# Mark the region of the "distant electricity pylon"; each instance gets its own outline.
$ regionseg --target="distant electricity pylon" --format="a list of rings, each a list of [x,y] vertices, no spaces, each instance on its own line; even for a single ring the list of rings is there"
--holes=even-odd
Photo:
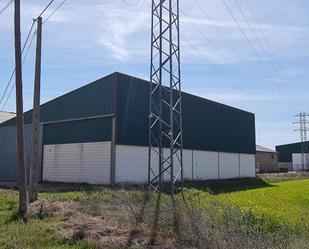
[[[181,89],[180,64],[179,22],[179,0],[152,0],[151,52],[150,87],[149,102],[150,106],[149,119],[149,150],[148,173],[148,182],[150,187],[156,191],[161,191],[161,187],[167,180],[170,184],[171,194],[175,194],[175,186],[178,182],[182,185],[183,180],[182,129],[182,112]]]
[[[307,140],[307,131],[309,131],[309,129],[307,126],[307,125],[309,122],[307,119],[308,116],[309,118],[309,114],[304,112],[302,112],[296,115],[295,116],[299,118],[299,120],[292,123],[297,124],[299,124],[299,128],[297,129],[295,129],[295,131],[300,132],[301,146],[301,161],[303,171],[305,169],[307,164],[308,164],[308,147],[305,152],[305,144],[305,143]],[[306,151],[306,155],[305,157],[305,153]]]

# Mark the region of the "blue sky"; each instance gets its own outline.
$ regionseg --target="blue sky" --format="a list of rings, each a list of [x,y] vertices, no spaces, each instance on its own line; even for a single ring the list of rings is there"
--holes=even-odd
[[[296,127],[292,124],[296,113],[309,111],[307,101],[309,90],[309,28],[309,2],[304,0],[224,0],[242,28],[240,30],[222,0],[181,0],[181,28],[182,86],[185,91],[255,113],[256,117],[256,131],[257,143],[272,148],[278,144],[299,141],[299,135],[293,131]],[[149,0],[126,0],[127,4],[120,0],[68,0],[43,27],[42,86],[42,103],[115,71],[127,73],[145,79],[149,79],[150,41],[150,17]],[[0,16],[0,96],[2,94],[14,67],[13,10],[12,6]],[[32,46],[23,68],[24,98],[24,107],[26,111],[31,108],[32,100],[34,65],[34,46]],[[24,40],[33,18],[37,16],[50,0],[37,1],[28,0],[22,2],[22,36]],[[13,92],[5,107],[5,111],[15,111],[15,96]],[[49,11],[53,10],[62,0],[55,0]],[[238,4],[249,23],[247,24],[236,4]],[[247,2],[249,2],[259,22],[258,24]],[[0,4],[1,9],[8,1],[2,0]],[[259,24],[260,23],[267,38],[267,42]],[[48,10],[43,17],[48,17]]]

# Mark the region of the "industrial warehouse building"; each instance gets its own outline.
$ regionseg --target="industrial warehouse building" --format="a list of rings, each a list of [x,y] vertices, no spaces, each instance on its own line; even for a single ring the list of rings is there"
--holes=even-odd
[[[304,164],[306,170],[309,170],[309,141],[308,141],[301,143],[302,142],[288,144],[280,145],[276,146],[276,151],[278,152],[279,164],[279,168],[285,168],[289,170],[290,171],[292,170],[297,171],[303,169],[301,154],[302,150],[304,153],[304,160],[305,166]]]
[[[148,157],[148,128],[149,106],[149,82],[119,73],[114,73],[41,105],[41,167],[39,171],[41,181],[79,183],[105,184],[120,183],[147,183]],[[255,177],[255,119],[254,114],[182,92],[183,118],[183,143],[184,149],[183,156],[185,180],[221,179],[247,177]],[[16,142],[16,135],[15,118],[0,125],[0,180],[17,181]],[[25,139],[27,170],[29,175],[32,111],[27,111],[25,115]]]

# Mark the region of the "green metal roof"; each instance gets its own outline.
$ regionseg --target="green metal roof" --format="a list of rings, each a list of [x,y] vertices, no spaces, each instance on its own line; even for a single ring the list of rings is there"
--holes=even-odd
[[[45,123],[44,134],[44,143],[61,143],[80,142],[103,141],[110,140],[111,115],[117,115],[117,144],[148,146],[148,140],[149,87],[149,82],[127,75],[119,73],[114,73],[41,105],[41,123]],[[183,130],[184,148],[188,149],[255,154],[255,119],[254,114],[196,96],[183,92],[182,96],[183,118]],[[25,124],[31,124],[32,111],[27,111],[25,115]],[[0,126],[10,126],[15,125],[15,118],[0,125]],[[66,119],[64,123],[58,122]],[[88,119],[83,121],[80,119]]]

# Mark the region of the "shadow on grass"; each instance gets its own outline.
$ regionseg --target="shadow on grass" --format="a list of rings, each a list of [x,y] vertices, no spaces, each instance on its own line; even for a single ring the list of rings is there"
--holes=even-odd
[[[139,233],[139,225],[145,221],[145,212],[146,206],[149,201],[150,197],[149,191],[144,191],[144,198],[142,206],[140,211],[135,218],[135,224],[134,228],[130,231],[129,237],[127,240],[127,245],[130,246],[132,245],[134,240]]]
[[[212,194],[228,193],[230,192],[243,191],[251,189],[255,189],[269,187],[276,187],[259,177],[255,178],[248,178],[220,180],[194,181],[187,181],[184,183],[184,187],[189,188],[193,188],[206,191]],[[52,193],[63,192],[80,191],[91,192],[103,189],[111,189],[140,190],[144,190],[148,185],[139,185],[133,184],[110,186],[98,185],[82,184],[60,183],[46,183],[48,182],[40,184],[40,192],[47,192]],[[168,182],[165,187],[164,183],[162,191],[168,193],[169,189]]]
[[[20,210],[14,210],[9,217],[5,222],[5,224],[9,224],[17,221],[21,221],[21,220],[25,222],[27,222],[27,218],[22,216],[19,211]]]
[[[261,178],[257,177],[257,178],[232,179],[224,180],[217,180],[201,181],[187,182],[183,185],[187,188],[193,188],[206,191],[212,194],[228,193],[232,192],[249,190],[251,189],[255,189],[269,187],[274,187],[276,186],[266,182]]]
[[[157,235],[158,230],[159,228],[159,224],[161,208],[161,193],[159,192],[157,196],[155,208],[154,213],[154,219],[152,229],[151,236],[150,240],[148,244],[148,248],[152,248],[152,247],[155,243]]]
[[[158,244],[162,243],[163,242],[159,242],[160,238],[158,238],[160,229],[160,222],[163,222],[162,218],[163,219],[168,219],[165,214],[171,215],[173,223],[172,226],[173,231],[176,236],[176,238],[181,237],[181,214],[179,205],[174,195],[170,195],[170,205],[164,205],[163,209],[162,206],[162,195],[160,192],[156,194],[156,204],[154,210],[154,216],[153,220],[150,240],[148,242],[147,248],[157,248],[161,248]],[[160,217],[163,215],[165,217]]]

